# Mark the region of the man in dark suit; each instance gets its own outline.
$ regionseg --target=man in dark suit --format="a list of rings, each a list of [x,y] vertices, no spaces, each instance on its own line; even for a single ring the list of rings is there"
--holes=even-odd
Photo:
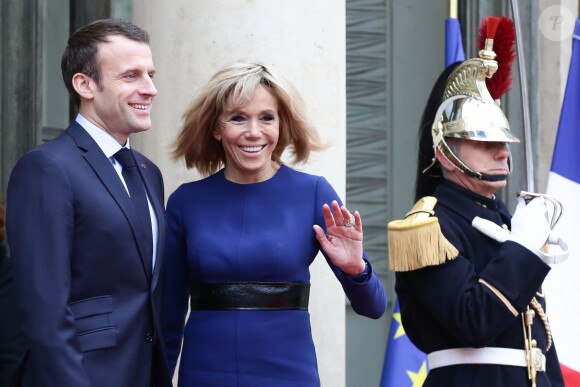
[[[164,235],[164,201],[163,182],[159,169],[140,153],[130,149],[117,153],[123,148],[130,148],[129,135],[150,129],[150,111],[157,92],[152,79],[155,71],[147,33],[130,22],[108,19],[91,23],[71,34],[61,64],[64,81],[79,113],[63,135],[30,151],[18,162],[11,175],[7,197],[7,234],[14,266],[15,293],[29,350],[22,367],[22,386],[97,387],[143,387],[171,385],[159,333],[157,293],[163,257],[162,250]]]

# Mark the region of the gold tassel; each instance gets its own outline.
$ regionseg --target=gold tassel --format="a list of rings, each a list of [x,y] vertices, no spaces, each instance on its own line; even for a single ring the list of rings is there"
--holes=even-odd
[[[389,268],[393,271],[407,271],[416,270],[424,267],[443,264],[447,260],[454,259],[459,253],[457,249],[443,236],[437,219],[434,215],[433,209],[437,200],[433,197],[424,197],[418,201],[404,219],[389,222],[388,227],[389,259]]]

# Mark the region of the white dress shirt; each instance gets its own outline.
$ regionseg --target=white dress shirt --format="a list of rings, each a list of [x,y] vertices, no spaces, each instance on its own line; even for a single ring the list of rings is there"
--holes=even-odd
[[[128,189],[122,175],[122,165],[115,160],[114,155],[116,153],[123,147],[109,134],[89,121],[80,114],[77,114],[76,121],[84,128],[97,144],[104,153],[107,158],[111,161],[112,165],[119,176],[128,193]],[[147,194],[148,206],[151,220],[153,248],[152,261],[152,267],[154,268],[155,264],[158,239],[158,225],[156,216],[151,203],[150,199]],[[125,145],[126,148],[130,148],[129,138]]]

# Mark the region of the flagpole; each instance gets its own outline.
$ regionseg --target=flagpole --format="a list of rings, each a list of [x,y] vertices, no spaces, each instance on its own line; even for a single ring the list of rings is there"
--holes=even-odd
[[[449,0],[449,18],[456,19],[458,18],[458,0]]]
[[[534,175],[532,147],[531,130],[526,73],[525,59],[523,51],[523,44],[520,19],[519,14],[519,6],[517,0],[511,0],[512,11],[514,19],[516,38],[517,60],[518,60],[520,87],[521,91],[524,132],[524,143],[526,166],[527,190],[531,192],[535,192]]]

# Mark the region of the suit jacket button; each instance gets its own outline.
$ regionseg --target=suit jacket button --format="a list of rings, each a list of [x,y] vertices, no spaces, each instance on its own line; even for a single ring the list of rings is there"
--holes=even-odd
[[[151,333],[149,332],[147,332],[146,335],[145,339],[147,340],[145,341],[152,342],[153,342],[153,337]]]

